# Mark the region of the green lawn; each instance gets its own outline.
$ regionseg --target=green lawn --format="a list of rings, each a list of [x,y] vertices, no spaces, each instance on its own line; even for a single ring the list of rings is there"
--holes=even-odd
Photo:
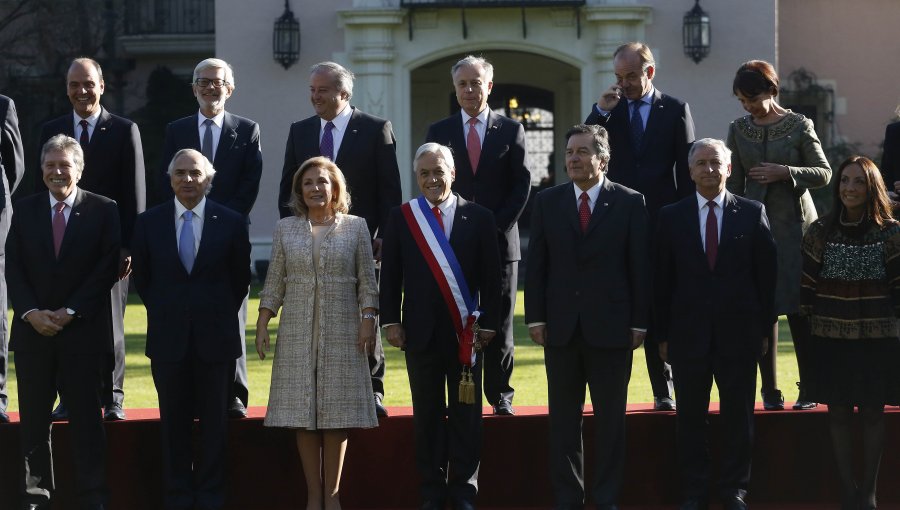
[[[150,371],[150,362],[144,355],[146,312],[136,294],[131,294],[126,314],[126,356],[125,408],[158,407],[158,402]],[[515,333],[516,341],[516,362],[512,385],[516,390],[515,405],[547,405],[547,390],[542,348],[532,344],[523,321],[523,294],[520,289],[517,303]],[[263,406],[267,404],[272,362],[271,354],[266,360],[259,360],[253,344],[260,286],[254,285],[251,291],[247,333],[248,367],[250,382],[250,406]],[[411,402],[403,354],[385,342],[387,370],[385,384],[387,394],[384,403],[389,406],[410,406]],[[778,381],[787,401],[792,402],[796,395],[794,384],[798,379],[796,360],[786,319],[782,318],[779,323],[780,331]],[[643,352],[635,351],[633,372],[629,390],[629,402],[652,402],[652,394],[647,376]],[[9,411],[17,411],[17,399],[14,354],[11,353],[9,371]],[[278,317],[269,323],[273,339],[277,328]],[[711,399],[719,400],[715,388]]]

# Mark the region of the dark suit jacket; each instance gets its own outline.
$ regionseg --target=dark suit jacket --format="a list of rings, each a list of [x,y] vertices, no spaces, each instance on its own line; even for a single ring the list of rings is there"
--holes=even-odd
[[[9,203],[9,198],[18,186],[24,173],[23,149],[15,105],[11,98],[0,95],[0,116],[3,120],[0,129],[0,172],[0,211]]]
[[[503,262],[519,261],[521,255],[517,221],[526,205],[531,186],[530,174],[525,165],[525,143],[523,126],[510,118],[489,112],[477,173],[473,173],[468,155],[461,113],[459,112],[430,126],[426,138],[426,142],[435,142],[449,147],[453,150],[456,173],[453,190],[467,200],[475,202],[489,209],[494,213],[499,233],[499,246]]]
[[[213,200],[247,217],[257,198],[263,165],[260,147],[259,125],[254,121],[226,112],[223,119],[222,131],[213,162],[216,172],[208,198]],[[167,171],[174,154],[181,149],[190,148],[201,151],[201,144],[198,126],[198,113],[170,123],[167,127],[159,176],[159,186],[160,194],[156,203],[161,203],[174,197]]]
[[[401,187],[396,152],[396,144],[390,121],[366,114],[354,107],[335,162],[345,176],[352,200],[350,214],[362,217],[366,220],[371,235],[381,237],[391,209],[401,203]],[[308,159],[320,155],[319,146],[321,123],[317,115],[292,124],[287,142],[278,200],[278,205],[281,219],[294,214],[286,205],[291,197],[291,187],[294,174],[301,164]]]
[[[425,351],[434,335],[455,335],[449,312],[435,279],[415,241],[400,208],[392,209],[384,238],[380,285],[380,323],[385,324],[402,323],[407,339],[406,349],[415,352]],[[482,328],[498,331],[501,319],[500,304],[500,264],[495,225],[493,214],[485,208],[459,197],[449,242],[459,262],[470,291],[479,294],[479,308],[484,312],[478,322]]]
[[[654,325],[658,340],[668,343],[668,356],[673,363],[714,354],[724,356],[760,356],[762,338],[769,336],[775,319],[774,300],[776,276],[776,252],[764,206],[758,202],[736,196],[726,191],[715,270],[710,269],[701,239],[698,203],[696,193],[660,210],[657,233],[657,255],[654,287],[656,319]]]
[[[887,190],[894,191],[894,182],[900,180],[900,121],[887,125],[883,145],[883,153],[881,165],[881,169]]]
[[[110,289],[117,280],[120,245],[119,215],[115,203],[104,197],[77,188],[74,206],[70,214],[58,259],[54,253],[51,211],[48,192],[40,192],[19,200],[15,205],[16,209],[7,243],[7,281],[14,312],[10,349],[19,352],[32,351],[52,340],[64,354],[112,353],[112,338],[110,304]],[[73,321],[54,337],[44,337],[37,333],[31,325],[21,319],[22,314],[30,310],[54,310],[71,307],[77,314]]]
[[[586,343],[595,347],[622,348],[631,346],[631,328],[646,328],[649,322],[650,286],[649,230],[647,213],[642,195],[605,178],[586,232],[581,231],[573,182],[561,184],[538,193],[534,199],[530,238],[526,268],[525,311],[526,323],[546,322],[547,345],[567,345],[579,324]]]
[[[189,275],[179,259],[176,237],[174,198],[138,216],[132,248],[134,272],[132,278],[147,310],[147,334],[146,355],[153,360],[180,361],[193,352],[206,362],[219,362],[236,359],[242,353],[238,319],[238,313],[250,282],[250,247],[245,217],[207,198],[200,244],[192,271]]]
[[[101,113],[88,146],[85,150],[85,167],[81,179],[78,184],[83,189],[115,200],[119,208],[122,245],[127,248],[131,240],[135,218],[143,208],[146,193],[145,172],[141,140],[138,126],[131,121],[110,113],[103,107]],[[62,134],[78,139],[74,132],[74,123],[72,113],[70,112],[58,118],[45,123],[42,128],[39,145],[41,148],[53,135]],[[46,190],[40,170],[36,178],[35,191],[42,191]]]
[[[602,117],[594,107],[584,123],[604,126],[608,130],[611,153],[607,176],[615,182],[636,190],[644,194],[652,225],[655,221],[659,209],[693,193],[696,187],[690,178],[687,152],[694,139],[694,127],[688,104],[665,94],[656,89],[640,148],[634,148],[630,133],[630,114],[627,100],[623,98],[607,117]]]

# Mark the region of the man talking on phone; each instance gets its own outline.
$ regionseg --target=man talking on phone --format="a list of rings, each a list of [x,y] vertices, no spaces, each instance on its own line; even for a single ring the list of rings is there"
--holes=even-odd
[[[661,208],[693,193],[694,185],[690,177],[687,152],[694,139],[694,127],[688,103],[664,94],[654,87],[656,64],[650,48],[642,42],[630,42],[618,47],[613,54],[613,64],[616,82],[603,92],[584,123],[602,125],[608,132],[611,158],[608,164],[607,176],[610,180],[635,190],[644,195],[650,220],[650,232],[655,231],[658,213]],[[660,359],[652,328],[645,339],[645,355],[654,398],[654,409],[660,411],[675,410],[671,367]]]

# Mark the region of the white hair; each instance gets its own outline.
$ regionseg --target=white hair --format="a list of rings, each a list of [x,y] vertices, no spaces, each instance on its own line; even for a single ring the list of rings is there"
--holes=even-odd
[[[414,157],[414,173],[416,170],[418,162],[421,157],[426,154],[435,154],[439,159],[443,161],[447,169],[454,169],[455,165],[451,149],[443,145],[432,142],[424,144],[418,148]]]
[[[354,74],[346,68],[335,62],[325,61],[313,65],[310,69],[310,75],[326,72],[334,76],[335,82],[337,87],[340,92],[346,92],[348,101],[352,97],[354,78]]]
[[[235,85],[233,69],[226,61],[216,58],[207,58],[198,63],[195,68],[193,74],[193,80],[195,83],[200,74],[203,70],[208,68],[221,69],[225,69],[225,80],[232,89]]]
[[[713,148],[723,157],[722,163],[729,165],[731,164],[731,151],[727,146],[725,142],[719,139],[709,138],[704,138],[694,141],[689,150],[688,157],[689,165],[692,165],[695,153],[702,148],[708,147]]]
[[[484,72],[486,82],[492,82],[493,74],[493,65],[482,57],[477,57],[472,55],[468,55],[452,66],[451,71],[451,76],[455,79],[456,72],[462,67],[480,67]]]

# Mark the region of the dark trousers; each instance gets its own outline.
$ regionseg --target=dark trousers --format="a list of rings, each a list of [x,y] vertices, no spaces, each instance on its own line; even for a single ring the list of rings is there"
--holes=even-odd
[[[663,361],[660,356],[658,343],[653,334],[653,330],[650,329],[643,345],[644,352],[649,380],[651,384],[652,391],[655,398],[672,398],[674,389],[673,382],[672,368],[670,364]]]
[[[501,269],[501,304],[500,309],[505,315],[502,319],[500,329],[494,338],[484,349],[484,395],[490,405],[496,405],[499,400],[513,401],[514,389],[510,386],[510,381],[514,367],[514,343],[513,324],[517,292],[518,274],[518,261],[504,263]]]
[[[16,352],[16,363],[20,417],[21,452],[23,457],[24,481],[22,486],[23,504],[46,505],[54,488],[50,414],[55,400],[57,379],[66,392],[74,469],[74,486],[79,504],[83,506],[106,504],[108,493],[106,481],[106,440],[101,414],[100,392],[101,380],[104,374],[104,356],[100,354],[62,355],[51,339],[43,340],[39,349]]]
[[[368,361],[371,378],[373,393],[379,395],[383,398],[385,394],[384,382],[385,370],[385,357],[381,335],[381,328],[378,318],[376,318],[376,339],[374,351],[368,354]],[[376,266],[376,278],[380,286],[380,266]]]
[[[482,432],[481,353],[473,367],[475,403],[463,404],[458,401],[458,388],[462,367],[457,358],[457,347],[455,335],[445,337],[433,338],[427,349],[422,352],[405,351],[413,405],[414,430],[417,468],[421,477],[421,491],[423,500],[443,504],[449,497],[453,502],[462,500],[473,502],[478,488],[477,480],[480,463]],[[444,397],[446,387],[447,402]]]
[[[246,326],[248,314],[249,294],[249,287],[248,294],[244,296],[238,317],[240,335],[242,352],[240,357],[235,361],[233,379],[229,401],[229,406],[234,397],[238,399],[247,407],[249,400],[249,388],[248,375],[246,361]]]
[[[585,500],[584,477],[584,460],[582,436],[582,419],[586,384],[590,390],[594,410],[595,436],[595,477],[591,485],[591,499],[599,506],[615,504],[623,481],[625,450],[625,416],[628,385],[631,373],[632,349],[605,349],[587,345],[579,326],[567,345],[545,347],[545,362],[548,384],[550,451],[550,474],[553,485],[557,507],[582,507]]]
[[[227,406],[235,370],[234,361],[211,363],[204,362],[190,354],[186,359],[175,362],[151,361],[151,369],[159,400],[161,425],[164,495],[164,507],[168,510],[197,509],[210,510],[223,508],[225,498],[225,466],[226,458]],[[192,435],[195,414],[199,418],[200,436],[200,460],[195,463],[193,458]]]
[[[707,499],[710,478],[709,457],[707,442],[707,418],[711,386],[714,378],[719,390],[722,446],[722,455],[719,485],[721,496],[744,495],[749,486],[754,425],[753,418],[755,396],[757,359],[753,356],[727,357],[713,356],[675,362],[674,367],[676,374],[675,387],[678,398],[676,439],[685,499]]]

